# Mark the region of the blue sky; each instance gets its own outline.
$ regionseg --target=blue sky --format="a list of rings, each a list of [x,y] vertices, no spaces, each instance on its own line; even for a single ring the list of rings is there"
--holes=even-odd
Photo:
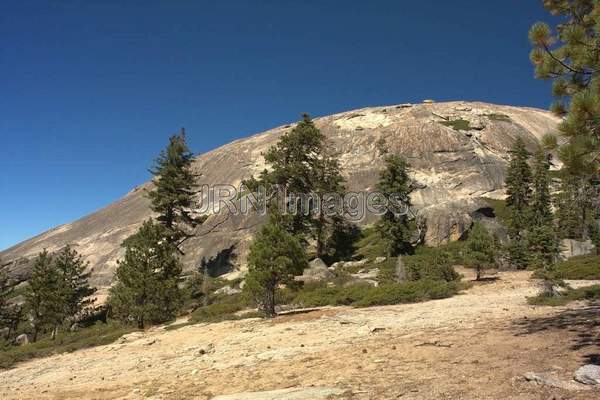
[[[268,1],[55,1],[2,0],[0,8],[0,250],[55,226],[72,221],[112,202],[150,177],[146,170],[172,133],[185,126],[192,151],[201,153],[244,136],[296,120],[303,111],[318,116],[360,107],[435,99],[442,100],[474,100],[546,108],[551,101],[548,84],[534,80],[529,60],[528,27],[537,20],[550,20],[539,0],[305,1],[272,0]]]

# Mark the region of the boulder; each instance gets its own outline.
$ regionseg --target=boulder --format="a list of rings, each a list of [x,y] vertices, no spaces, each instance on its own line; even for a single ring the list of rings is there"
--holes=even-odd
[[[29,338],[27,334],[19,334],[15,339],[15,344],[19,346],[21,346],[29,344]]]
[[[561,256],[564,260],[572,257],[590,254],[594,251],[595,247],[591,241],[580,241],[572,239],[563,239],[560,243]]]
[[[572,391],[583,390],[590,389],[573,381],[567,381],[561,380],[544,373],[537,373],[529,372],[524,375],[524,377],[527,381],[534,382],[538,384],[562,389]]]
[[[10,330],[8,329],[10,328],[4,328],[0,329],[0,338],[4,338],[8,336]]]
[[[344,263],[344,267],[348,267],[352,268],[353,267],[357,267],[362,266],[368,263],[368,259],[361,259],[363,260],[353,261],[348,261]]]
[[[360,272],[353,274],[351,274],[352,277],[358,279],[375,279],[378,277],[379,273],[379,268],[375,268],[365,272]]]
[[[345,262],[344,261],[340,261],[333,263],[328,269],[333,271],[338,269],[344,266],[345,264]]]
[[[229,285],[226,285],[214,291],[214,294],[219,295],[232,295],[237,294],[242,292],[242,290],[237,288],[234,288]]]
[[[581,383],[591,385],[596,385],[600,384],[600,365],[587,364],[581,367],[575,372],[574,377],[575,380]]]
[[[427,228],[424,239],[425,244],[432,246],[437,246],[462,239],[471,227],[474,219],[479,217],[482,213],[482,210],[487,210],[491,208],[484,199],[462,199],[460,200],[448,201],[425,208],[420,212]]]
[[[374,264],[379,264],[384,262],[388,258],[384,257],[376,257],[374,261]]]
[[[334,274],[330,271],[326,265],[320,258],[316,258],[310,262],[308,267],[303,271],[303,275],[295,277],[295,281],[312,282],[325,281],[334,277]]]

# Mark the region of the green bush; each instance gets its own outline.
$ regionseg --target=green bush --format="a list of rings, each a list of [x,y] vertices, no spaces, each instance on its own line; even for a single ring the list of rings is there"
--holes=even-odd
[[[461,118],[462,119],[443,121],[439,122],[443,125],[450,127],[455,130],[469,130],[471,129],[470,124],[470,122]]]
[[[66,332],[60,331],[54,341],[48,336],[41,337],[37,342],[22,346],[12,346],[6,343],[0,344],[0,368],[8,368],[16,363],[34,358],[38,358],[77,350],[111,343],[122,336],[135,330],[131,327],[122,325],[112,321],[106,324],[100,322],[90,327],[84,328],[76,332]]]
[[[600,256],[596,255],[586,255],[582,256],[573,257],[565,261],[557,263],[555,266],[555,274],[558,279],[571,279],[575,280],[579,279],[582,280],[587,279],[591,280],[600,279]]]
[[[212,304],[200,307],[193,311],[190,318],[190,322],[215,322],[240,318],[237,313],[249,307],[249,302],[247,298],[241,294],[235,294],[237,295],[220,296],[214,299]]]
[[[329,305],[339,306],[344,305],[349,305],[357,307],[365,307],[379,305],[384,305],[419,302],[434,299],[446,298],[456,294],[466,286],[458,282],[450,282],[423,280],[396,284],[386,284],[376,287],[365,284],[357,284],[344,287],[324,287],[309,291],[300,291],[294,300],[294,304],[303,307],[315,307]]]
[[[496,113],[489,113],[491,114],[486,114],[484,115],[490,119],[490,120],[497,121],[509,122],[512,120],[511,119],[508,115]]]
[[[575,289],[571,289],[565,292],[562,296],[556,297],[547,296],[542,294],[537,296],[528,298],[528,304],[544,306],[562,306],[572,301],[583,300],[600,300],[600,285],[595,285],[591,286]]]
[[[450,282],[459,279],[459,275],[454,269],[451,262],[452,256],[442,249],[434,248],[425,248],[420,252],[412,256],[404,257],[408,278],[411,281],[425,280]]]

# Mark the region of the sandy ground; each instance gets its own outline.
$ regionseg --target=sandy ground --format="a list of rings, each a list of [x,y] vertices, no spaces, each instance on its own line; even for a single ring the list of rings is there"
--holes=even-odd
[[[417,304],[355,309],[339,307],[280,317],[270,321],[254,320],[192,325],[169,331],[159,328],[129,335],[113,344],[23,363],[10,370],[0,372],[0,399],[209,399],[217,395],[298,387],[322,386],[341,389],[343,393],[334,399],[600,399],[600,389],[568,391],[526,381],[522,375],[528,372],[545,373],[568,382],[578,367],[588,362],[600,362],[600,307],[580,302],[557,308],[529,306],[524,297],[536,294],[537,288],[527,272],[508,272],[498,275],[498,280],[477,284],[461,295],[446,299]],[[588,285],[592,282],[576,282],[577,286]]]

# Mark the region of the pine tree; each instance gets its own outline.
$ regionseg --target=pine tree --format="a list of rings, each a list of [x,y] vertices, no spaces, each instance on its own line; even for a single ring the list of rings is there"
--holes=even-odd
[[[126,239],[123,243],[125,250],[124,259],[119,261],[116,273],[117,283],[110,290],[109,302],[113,315],[124,321],[134,321],[141,330],[149,323],[156,323],[163,322],[175,317],[182,304],[182,294],[178,286],[178,281],[181,273],[182,267],[177,254],[176,246],[165,239],[167,235],[165,227],[148,219],[135,234]]]
[[[334,221],[331,213],[325,212],[324,208],[333,194],[343,195],[344,183],[337,156],[327,143],[325,137],[312,121],[308,115],[304,114],[302,119],[290,132],[286,132],[273,147],[269,149],[265,155],[265,160],[270,166],[270,170],[263,171],[259,177],[246,180],[244,184],[249,190],[254,191],[261,185],[267,189],[268,204],[271,212],[279,214],[279,223],[283,224],[287,231],[304,239],[311,237],[315,239],[317,256],[322,258],[331,250],[327,248],[328,239],[332,234]],[[284,193],[287,197],[283,199],[276,198]],[[313,195],[316,201],[309,200]],[[278,207],[281,209],[274,211],[273,209]]]
[[[506,202],[509,212],[509,234],[512,239],[518,241],[521,236],[521,232],[528,226],[529,214],[529,209],[531,198],[531,191],[532,175],[531,170],[528,164],[528,160],[530,155],[526,148],[523,140],[519,137],[515,142],[510,152],[511,157],[505,181],[507,195]]]
[[[476,221],[471,230],[467,242],[466,260],[468,265],[476,269],[476,280],[480,280],[484,270],[490,268],[495,265],[495,241],[493,236],[489,234],[485,226],[478,221]]]
[[[304,247],[298,238],[288,232],[277,220],[277,216],[271,216],[269,221],[254,239],[248,257],[248,272],[244,289],[251,296],[262,311],[269,317],[275,316],[276,292],[279,285],[293,283],[294,276],[301,275],[307,264],[307,256]]]
[[[409,196],[412,190],[412,184],[409,174],[409,164],[400,156],[396,154],[386,154],[384,160],[385,164],[384,168],[381,172],[377,185],[377,189],[389,201],[393,199],[393,204],[389,203],[386,211],[375,225],[376,229],[385,245],[386,250],[388,257],[391,257],[412,252],[412,246],[410,242],[413,231],[411,227],[408,215],[408,209],[411,205]]]
[[[590,229],[590,238],[595,247],[595,249],[596,255],[600,255],[600,223],[596,222],[595,222],[590,225],[589,231]]]
[[[158,214],[157,220],[166,228],[167,239],[179,249],[184,241],[194,236],[193,230],[204,221],[205,217],[195,217],[191,211],[197,186],[195,176],[192,170],[193,156],[186,143],[185,133],[182,128],[180,134],[171,136],[167,148],[162,151],[150,171],[154,176],[153,182],[154,188],[148,193],[152,210]]]
[[[11,319],[10,315],[11,313],[11,304],[7,301],[10,297],[13,290],[13,286],[9,278],[8,272],[4,269],[0,269],[0,323],[0,327],[4,328],[10,326]],[[2,267],[1,262],[0,263],[0,268]]]
[[[342,215],[343,210],[339,209],[339,204],[336,205],[336,198],[343,199],[345,181],[341,174],[341,170],[337,156],[333,152],[330,148],[325,148],[317,159],[315,167],[312,192],[316,194],[320,202],[317,214],[313,220],[313,232],[316,242],[316,253],[317,257],[322,258],[328,254],[332,249],[328,247],[329,239],[334,233],[338,220],[336,217]]]
[[[560,189],[556,194],[554,199],[557,211],[558,229],[557,231],[560,238],[579,239],[583,239],[585,234],[585,220],[584,220],[586,213],[582,211],[587,207],[585,203],[585,199],[582,195],[582,190],[583,182],[577,178],[567,173],[563,173],[561,178]]]
[[[551,206],[549,166],[547,157],[543,150],[539,149],[535,154],[533,166],[533,176],[532,185],[533,193],[531,199],[530,223],[534,226],[544,226],[552,223],[553,216]]]
[[[598,123],[600,119],[600,87],[597,75],[600,70],[600,43],[597,38],[600,33],[600,2],[593,0],[545,0],[544,5],[559,21],[553,31],[547,23],[539,22],[533,25],[528,35],[533,47],[530,58],[535,67],[536,78],[553,81],[552,93],[556,100],[551,107],[551,111],[564,118],[558,128],[564,140],[558,148],[558,154],[565,166],[563,180],[569,180],[568,185],[577,185],[569,188],[573,196],[576,192],[578,202],[573,205],[581,215],[576,216],[564,208],[559,211],[559,232],[563,237],[574,235],[575,220],[580,219],[581,237],[585,240],[589,235],[588,228],[592,204],[589,195],[595,191],[589,189],[600,186],[600,131]],[[555,147],[559,141],[555,139],[547,142]]]
[[[547,24],[540,22],[533,25],[528,34],[533,47],[530,58],[535,67],[536,77],[540,79],[553,80],[552,92],[556,100],[551,109],[557,114],[566,117],[559,127],[567,142],[563,147],[560,155],[568,170],[575,175],[581,174],[598,176],[600,172],[600,131],[597,126],[600,115],[600,86],[596,75],[600,70],[600,43],[597,38],[600,34],[600,3],[594,0],[546,0],[543,5],[554,15],[561,19],[553,31]]]
[[[63,314],[61,295],[61,283],[60,276],[53,264],[53,259],[45,249],[36,258],[25,294],[25,301],[33,331],[32,342],[36,341],[40,332],[45,328],[49,326],[54,327],[61,318]]]
[[[61,324],[66,320],[72,320],[86,308],[90,306],[94,300],[89,298],[97,289],[90,287],[88,281],[90,277],[91,273],[85,271],[90,264],[85,262],[79,254],[67,244],[54,258],[54,266],[60,277],[60,299],[62,306]]]
[[[530,258],[529,263],[530,267],[539,270],[543,280],[543,294],[553,296],[558,294],[554,287],[561,284],[555,277],[554,272],[554,265],[559,252],[558,244],[555,233],[551,224],[534,226],[527,234],[526,239]]]

